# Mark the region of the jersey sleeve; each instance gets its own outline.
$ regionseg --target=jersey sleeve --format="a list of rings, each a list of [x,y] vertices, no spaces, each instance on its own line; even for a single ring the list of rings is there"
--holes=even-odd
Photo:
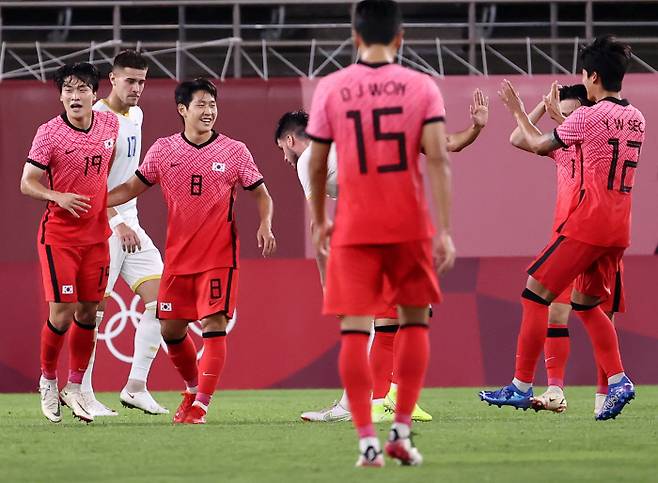
[[[425,112],[423,124],[434,122],[445,122],[445,117],[446,113],[444,100],[440,90],[430,76],[424,76],[426,80],[427,92],[425,103]]]
[[[329,98],[329,94],[331,90],[327,88],[325,78],[318,83],[313,96],[309,118],[309,123],[306,130],[308,136],[314,141],[329,144],[333,142],[333,133],[330,121],[329,114],[327,110]]]
[[[554,130],[555,139],[565,148],[576,144],[581,144],[584,140],[584,136],[586,128],[587,108],[581,107],[576,110],[570,115],[566,119],[563,123]]]
[[[242,186],[246,190],[252,190],[264,183],[263,177],[254,161],[250,152],[246,146],[242,144],[239,151],[240,161],[239,180]]]
[[[157,141],[153,146],[151,146],[146,154],[142,163],[135,172],[135,175],[143,182],[149,186],[152,186],[160,181],[160,172],[159,168],[162,155],[162,149]]]
[[[27,162],[35,166],[45,170],[49,167],[52,153],[54,147],[49,135],[48,125],[44,124],[39,127],[33,140],[31,148],[29,152]]]

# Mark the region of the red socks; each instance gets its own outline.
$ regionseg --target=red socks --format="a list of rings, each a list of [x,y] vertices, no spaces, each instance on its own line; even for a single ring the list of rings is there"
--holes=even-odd
[[[389,391],[392,378],[394,354],[394,348],[398,326],[396,325],[383,326],[375,327],[375,334],[372,346],[370,352],[369,360],[372,373],[373,383],[373,399],[383,399]]]
[[[217,332],[208,332],[203,334],[203,343],[204,351],[198,365],[199,379],[198,392],[195,400],[207,407],[210,402],[210,400],[215,391],[223,369],[226,358],[226,331],[219,331]]]
[[[188,388],[199,386],[198,385],[197,353],[195,344],[187,334],[182,339],[171,341],[165,341],[167,345],[169,356],[172,362],[183,379]]]
[[[550,324],[548,326],[547,337],[544,344],[545,363],[548,377],[548,385],[563,387],[565,370],[570,350],[570,341],[568,328],[564,325]]]
[[[41,332],[40,351],[40,357],[41,369],[43,377],[50,380],[55,380],[57,377],[57,365],[60,352],[64,342],[65,331],[60,331],[53,326],[49,320],[43,327]]]
[[[368,350],[369,332],[355,331],[346,330],[341,332],[341,346],[338,363],[340,376],[347,395],[354,425],[361,438],[376,436],[371,415],[371,400],[372,380],[368,357]]]
[[[621,359],[616,331],[613,324],[600,307],[601,306],[592,307],[574,305],[574,310],[582,320],[588,333],[594,349],[597,364],[600,365],[605,373],[606,381],[605,385],[607,394],[607,378],[618,373],[624,372]]]
[[[401,326],[397,335],[398,343],[395,354],[395,365],[399,381],[398,387],[395,422],[410,425],[412,412],[418,399],[424,381],[430,354],[428,325],[421,323],[409,323]]]
[[[608,390],[608,379],[606,373],[597,361],[597,388],[596,392],[599,394],[607,394]]]
[[[548,317],[549,304],[543,299],[528,289],[525,289],[522,295],[521,302],[523,310],[522,320],[519,334],[517,340],[516,360],[515,369],[515,378],[526,383],[532,383],[534,378],[534,372],[537,361],[541,354],[546,336],[546,328]]]
[[[95,325],[84,325],[80,323],[74,318],[70,331],[69,340],[69,376],[68,381],[77,384],[81,384],[85,372],[88,366],[89,360],[94,349],[95,337],[96,333],[95,329]]]

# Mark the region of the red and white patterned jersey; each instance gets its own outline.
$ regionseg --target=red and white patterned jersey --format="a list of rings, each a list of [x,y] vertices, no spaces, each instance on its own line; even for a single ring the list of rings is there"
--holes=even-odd
[[[645,137],[645,119],[641,112],[627,101],[609,97],[601,100],[591,107],[579,107],[555,131],[555,136],[565,147],[575,145],[581,148],[583,159],[583,187],[578,204],[568,218],[562,232],[566,236],[597,246],[626,247],[630,245],[631,195],[641,147]]]
[[[568,217],[579,201],[579,193],[582,186],[582,174],[583,166],[580,151],[575,145],[568,148],[560,148],[553,151],[547,155],[555,161],[556,167],[557,193],[552,232],[560,232]]]
[[[119,130],[119,122],[113,113],[93,112],[90,129],[84,130],[75,127],[68,120],[65,113],[52,119],[38,128],[28,156],[27,162],[46,171],[50,188],[56,192],[84,195],[91,199],[86,203],[92,206],[87,213],[77,213],[81,216],[77,219],[68,211],[51,202],[47,202],[47,207],[40,224],[39,235],[39,243],[58,246],[79,246],[100,243],[111,235],[107,217],[107,176]]]
[[[443,99],[435,82],[428,76],[396,64],[370,64],[358,63],[325,77],[318,84],[314,94],[307,132],[314,142],[335,142],[337,154],[339,195],[331,243],[337,245],[396,243],[432,237],[433,230],[428,213],[423,182],[418,163],[423,128],[426,123],[443,121],[445,114]]]
[[[181,133],[158,139],[148,151],[136,174],[148,186],[159,182],[168,207],[167,237],[165,252],[165,271],[171,274],[186,274],[199,273],[213,268],[238,267],[239,245],[233,207],[238,184],[248,191],[254,189],[263,183],[263,178],[246,146],[242,143],[214,132],[207,142],[200,145],[193,144]]]

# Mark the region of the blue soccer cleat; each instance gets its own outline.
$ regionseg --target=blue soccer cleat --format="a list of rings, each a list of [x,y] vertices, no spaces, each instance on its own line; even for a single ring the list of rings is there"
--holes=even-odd
[[[533,392],[532,387],[526,392],[520,391],[515,385],[511,384],[498,390],[492,391],[480,391],[479,396],[482,401],[486,402],[490,405],[495,405],[499,407],[506,406],[512,406],[518,409],[526,410],[532,406]]]
[[[625,405],[630,403],[631,400],[635,398],[635,391],[634,386],[628,377],[624,376],[619,383],[609,385],[607,395],[600,412],[595,417],[596,420],[602,420],[615,419],[621,412]]]

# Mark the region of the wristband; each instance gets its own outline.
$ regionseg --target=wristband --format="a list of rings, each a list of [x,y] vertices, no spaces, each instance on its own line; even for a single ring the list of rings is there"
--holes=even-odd
[[[125,223],[125,221],[122,216],[118,213],[116,215],[112,217],[109,221],[109,225],[112,230],[113,230],[120,224]]]

